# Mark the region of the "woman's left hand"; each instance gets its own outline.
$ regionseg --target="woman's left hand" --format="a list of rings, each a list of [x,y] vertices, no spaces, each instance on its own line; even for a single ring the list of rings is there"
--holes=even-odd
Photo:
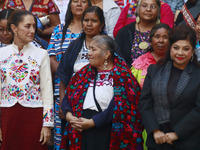
[[[46,144],[50,139],[51,137],[51,129],[48,127],[42,127],[40,138],[40,143],[43,139],[43,141],[42,145]]]
[[[75,122],[73,123],[79,125],[79,128],[83,129],[81,130],[86,130],[91,128],[95,126],[95,124],[93,120],[94,119],[90,119],[82,118],[83,117],[79,118],[81,120],[79,122]]]
[[[172,142],[179,139],[176,133],[174,132],[169,132],[171,133],[166,133],[166,136],[168,136],[170,140],[165,141],[167,142],[167,143],[172,145],[174,143]]]

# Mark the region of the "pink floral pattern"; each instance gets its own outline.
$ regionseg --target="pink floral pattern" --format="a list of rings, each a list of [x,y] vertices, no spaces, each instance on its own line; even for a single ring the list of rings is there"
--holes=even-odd
[[[156,62],[152,54],[150,53],[152,52],[147,52],[147,53],[141,56],[135,60],[132,64],[133,67],[138,70],[142,70],[141,74],[142,78],[140,80],[140,86],[143,87],[144,79],[147,73],[147,68],[152,64],[156,64]]]

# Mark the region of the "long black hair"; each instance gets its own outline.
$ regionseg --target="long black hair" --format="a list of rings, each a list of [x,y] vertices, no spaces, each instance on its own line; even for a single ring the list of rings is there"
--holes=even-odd
[[[70,23],[73,19],[73,15],[71,9],[71,4],[73,0],[70,0],[68,4],[67,13],[66,11],[65,20],[65,24],[64,24],[62,33],[61,48],[62,48],[63,43],[65,39],[65,34],[66,36],[67,29]],[[91,1],[90,0],[86,0],[88,1],[88,7],[91,6],[92,6]]]

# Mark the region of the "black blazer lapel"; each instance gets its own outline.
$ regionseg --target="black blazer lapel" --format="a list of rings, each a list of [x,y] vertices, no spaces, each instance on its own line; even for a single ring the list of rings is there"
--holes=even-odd
[[[188,64],[181,75],[181,76],[177,85],[176,92],[175,90],[175,95],[173,101],[173,103],[175,103],[183,91],[187,85],[190,79],[190,75],[189,75],[192,71],[193,66],[191,65],[193,64],[189,63]]]

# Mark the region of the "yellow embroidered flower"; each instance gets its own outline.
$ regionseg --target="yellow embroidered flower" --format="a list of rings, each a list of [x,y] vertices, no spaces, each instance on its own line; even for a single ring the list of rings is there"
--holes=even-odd
[[[31,62],[33,66],[34,65],[36,64],[36,61],[33,61]]]
[[[21,5],[21,1],[19,0],[15,0],[15,1],[17,5]]]
[[[43,4],[45,5],[48,4],[49,0],[44,0]]]

